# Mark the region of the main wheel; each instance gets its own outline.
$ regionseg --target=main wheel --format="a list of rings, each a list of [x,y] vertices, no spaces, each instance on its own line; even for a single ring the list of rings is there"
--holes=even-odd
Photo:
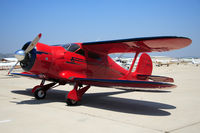
[[[68,106],[73,106],[77,104],[77,101],[70,99],[69,100],[67,97],[66,102]]]
[[[44,99],[46,96],[46,91],[42,89],[44,88],[41,87],[39,87],[35,90],[34,95],[36,99]]]

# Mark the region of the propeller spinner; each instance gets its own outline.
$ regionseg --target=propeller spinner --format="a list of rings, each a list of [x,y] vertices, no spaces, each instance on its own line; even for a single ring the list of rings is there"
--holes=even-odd
[[[33,50],[36,45],[39,41],[42,35],[41,33],[39,34],[37,34],[39,35],[35,37],[35,38],[28,46],[25,50],[21,49],[22,50],[18,50],[15,52],[15,56],[18,60],[16,64],[9,70],[8,74],[10,74],[17,64],[25,59],[26,55],[32,50]]]

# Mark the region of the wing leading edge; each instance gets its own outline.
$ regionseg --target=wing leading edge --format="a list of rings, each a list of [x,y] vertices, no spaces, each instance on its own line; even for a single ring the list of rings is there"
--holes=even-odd
[[[183,48],[187,46],[192,42],[191,39],[185,37],[167,36],[162,36],[158,37],[151,37],[135,38],[116,40],[107,41],[91,42],[82,43],[82,47],[87,50],[99,52],[108,54],[115,53],[131,53],[129,52],[135,53],[136,51],[141,52],[160,52],[173,50]]]
[[[11,75],[14,75],[26,77],[37,79],[43,79],[41,76],[29,73],[25,72],[21,72],[23,73],[11,73]]]

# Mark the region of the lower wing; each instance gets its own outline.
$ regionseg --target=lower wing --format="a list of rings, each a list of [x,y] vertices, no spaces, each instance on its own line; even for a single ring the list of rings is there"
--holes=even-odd
[[[118,80],[102,79],[95,79],[79,78],[74,78],[75,82],[77,82],[81,84],[88,85],[98,86],[103,87],[125,87],[142,88],[155,88],[153,89],[157,88],[159,89],[166,88],[172,88],[176,87],[176,85],[162,82],[147,81],[137,80]]]
[[[162,82],[149,81],[143,80],[121,80],[103,79],[97,79],[79,78],[75,78],[71,80],[71,82],[77,82],[84,85],[89,85],[103,87],[125,87],[142,88],[156,88],[160,89],[167,88],[172,88],[176,87],[176,85]],[[45,79],[45,77],[43,77],[40,75],[35,75],[30,73],[24,72],[22,73],[10,73],[13,75],[17,75],[27,77],[38,79]],[[66,79],[66,82],[70,81],[69,80],[70,79]],[[63,79],[62,80],[63,82]]]
[[[14,75],[26,77],[37,79],[44,79],[42,76],[29,73],[25,72],[21,72],[23,73],[11,73],[11,76]]]

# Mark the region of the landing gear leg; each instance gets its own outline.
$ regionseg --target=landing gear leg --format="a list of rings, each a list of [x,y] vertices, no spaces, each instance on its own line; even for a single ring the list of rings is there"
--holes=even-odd
[[[39,100],[39,99],[43,99],[47,96],[46,95],[47,90],[48,90],[56,84],[57,83],[52,83],[45,85],[44,86],[45,80],[43,79],[40,85],[36,86],[32,89],[33,94],[34,92],[34,97]]]
[[[83,95],[90,87],[90,85],[88,85],[84,87],[82,87],[82,85],[78,83],[75,83],[74,88],[74,89],[69,92],[67,96],[66,102],[68,106],[76,105],[78,101],[80,101]]]

